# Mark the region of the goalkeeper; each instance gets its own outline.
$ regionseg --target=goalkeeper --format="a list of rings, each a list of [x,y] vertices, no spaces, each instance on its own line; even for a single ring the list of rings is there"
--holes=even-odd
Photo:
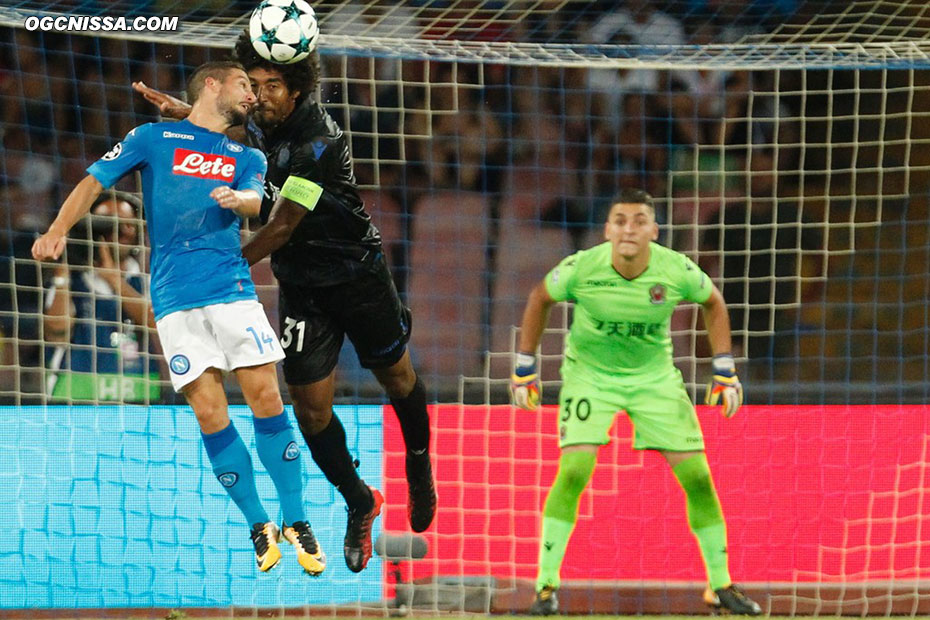
[[[576,520],[580,496],[593,474],[598,446],[609,443],[608,432],[617,411],[625,409],[634,427],[633,449],[658,451],[666,459],[684,491],[689,525],[699,545],[710,583],[703,596],[708,605],[738,614],[759,615],[761,608],[734,585],[729,574],[725,522],[706,459],[701,428],[679,372],[673,364],[669,324],[676,304],[685,300],[701,304],[712,351],[714,376],[707,393],[707,404],[721,404],[725,417],[734,415],[742,403],[742,391],[730,352],[731,333],[725,300],[706,274],[686,256],[654,243],[659,236],[651,195],[639,190],[624,190],[610,209],[604,231],[607,242],[565,258],[531,291],[523,316],[518,356],[511,386],[514,405],[532,412],[541,402],[535,355],[551,306],[558,301],[573,301],[574,315],[561,368],[563,384],[559,397],[559,432],[561,455],[557,474],[544,505],[535,599],[529,612],[535,616],[558,613],[557,591],[560,584],[560,567]]]

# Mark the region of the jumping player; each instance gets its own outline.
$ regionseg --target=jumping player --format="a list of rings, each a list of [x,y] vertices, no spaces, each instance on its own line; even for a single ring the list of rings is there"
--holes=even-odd
[[[698,541],[710,584],[703,596],[709,605],[739,614],[758,615],[761,608],[732,583],[728,568],[726,526],[706,458],[701,428],[679,372],[673,364],[669,324],[674,309],[681,300],[701,304],[713,354],[713,378],[707,392],[707,405],[722,402],[722,412],[729,419],[742,404],[742,390],[731,353],[731,332],[725,300],[704,272],[687,257],[655,243],[659,235],[651,196],[640,190],[624,190],[612,206],[604,229],[607,242],[567,257],[532,290],[523,315],[519,351],[511,385],[514,406],[533,411],[539,406],[540,390],[535,355],[551,306],[558,301],[574,301],[574,315],[561,368],[563,383],[559,396],[561,457],[558,471],[544,506],[535,599],[529,612],[538,616],[558,613],[559,572],[570,536],[576,522],[580,496],[593,474],[598,446],[606,444],[615,413],[624,409],[634,425],[633,449],[658,451],[667,461],[685,493],[689,526]]]
[[[57,259],[62,253],[67,232],[88,210],[99,193],[133,170],[141,171],[146,221],[151,244],[151,294],[157,329],[175,389],[184,393],[200,425],[204,445],[218,480],[248,520],[259,570],[268,571],[282,558],[278,543],[280,533],[295,546],[299,563],[308,574],[317,575],[325,569],[325,558],[306,519],[302,503],[302,480],[299,451],[280,396],[274,364],[285,356],[258,300],[240,246],[240,218],[259,214],[266,164],[264,154],[226,138],[226,128],[242,123],[255,98],[243,67],[234,61],[202,64],[192,75],[187,89],[194,104],[187,121],[147,124],[137,127],[87,170],[88,174],[70,193],[50,229],[33,244],[33,256],[40,260]],[[281,532],[269,518],[257,495],[250,453],[229,418],[222,373],[234,371],[254,418],[257,452],[277,488],[284,520]]]
[[[412,530],[422,532],[431,525],[437,504],[429,452],[430,433],[425,387],[414,370],[407,347],[411,324],[409,311],[401,302],[385,261],[380,234],[367,215],[356,185],[347,139],[335,121],[310,95],[316,91],[320,75],[318,50],[301,62],[284,65],[271,63],[255,54],[247,34],[241,35],[235,46],[235,56],[246,68],[258,99],[247,128],[249,143],[264,150],[270,163],[260,218],[267,223],[244,245],[243,254],[252,265],[271,253],[272,268],[280,286],[280,334],[285,351],[284,372],[300,428],[316,463],[345,499],[349,512],[344,544],[345,563],[354,572],[363,570],[372,554],[371,528],[384,500],[378,490],[369,488],[359,477],[347,447],[345,430],[333,410],[336,365],[343,340],[348,335],[363,366],[370,369],[386,392],[399,420],[406,447],[406,474],[408,485],[408,517]],[[176,99],[137,83],[132,86],[167,115],[183,118],[189,106]]]

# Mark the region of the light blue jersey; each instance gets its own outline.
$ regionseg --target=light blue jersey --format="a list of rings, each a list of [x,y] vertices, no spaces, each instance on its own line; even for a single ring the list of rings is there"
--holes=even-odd
[[[172,312],[214,304],[257,298],[247,263],[241,254],[240,219],[232,210],[221,208],[209,193],[218,186],[228,186],[236,190],[255,190],[261,197],[267,164],[265,156],[261,152],[186,121],[144,124],[134,129],[99,160],[87,169],[106,189],[132,170],[140,170],[147,228],[152,250],[151,263],[151,297],[156,320]]]

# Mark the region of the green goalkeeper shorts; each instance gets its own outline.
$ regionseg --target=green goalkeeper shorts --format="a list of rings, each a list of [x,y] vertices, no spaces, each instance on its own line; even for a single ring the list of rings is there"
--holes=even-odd
[[[704,443],[702,431],[693,405],[685,390],[680,374],[676,370],[673,377],[654,382],[623,386],[614,384],[597,386],[575,378],[565,378],[559,397],[559,420],[560,447],[584,444],[603,445],[609,443],[609,432],[616,414],[622,410],[626,411],[633,425],[633,448],[639,450],[704,451]]]

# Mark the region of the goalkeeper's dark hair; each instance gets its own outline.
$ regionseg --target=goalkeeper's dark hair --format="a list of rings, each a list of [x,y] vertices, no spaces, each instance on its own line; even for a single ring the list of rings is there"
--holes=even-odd
[[[188,99],[191,104],[197,101],[203,90],[207,78],[212,78],[221,81],[225,79],[229,72],[236,69],[245,71],[244,67],[239,63],[233,60],[228,60],[224,61],[213,61],[205,63],[196,68],[188,81],[187,88]]]
[[[258,55],[253,48],[249,34],[246,29],[239,35],[234,48],[234,59],[240,63],[247,72],[255,68],[259,68],[280,73],[286,86],[290,92],[300,92],[295,101],[296,105],[300,105],[311,93],[315,92],[320,81],[321,71],[320,56],[318,50],[314,49],[306,59],[295,63],[287,64],[274,63]]]
[[[622,203],[637,204],[644,204],[649,208],[653,215],[655,215],[655,206],[653,197],[647,192],[641,189],[629,188],[623,188],[611,203],[611,206]]]

